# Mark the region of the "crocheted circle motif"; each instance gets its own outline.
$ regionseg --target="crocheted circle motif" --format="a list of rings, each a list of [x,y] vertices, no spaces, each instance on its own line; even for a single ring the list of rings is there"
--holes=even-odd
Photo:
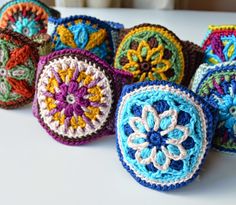
[[[216,66],[214,70],[211,70],[203,77],[196,90],[197,94],[202,96],[215,107],[217,107],[219,111],[219,119],[216,130],[215,136],[213,141],[213,145],[216,149],[228,152],[236,152],[236,62],[231,63],[229,62]]]
[[[34,44],[31,43],[29,39],[19,34],[6,30],[0,29],[0,107],[7,108],[15,108],[28,103],[32,100],[33,95],[34,91],[35,67],[37,63],[38,58],[38,54],[35,48]]]
[[[17,1],[11,1],[7,3],[1,8],[0,15],[0,26],[3,28],[7,28],[19,33],[23,34],[29,37],[31,37],[36,34],[41,33],[46,33],[47,31],[47,27],[48,15],[52,15],[49,8],[45,5],[39,1],[29,0],[19,0]]]
[[[171,32],[165,28],[160,26],[154,25],[140,25],[130,30],[124,37],[118,47],[115,58],[114,62],[115,68],[125,70],[130,72],[134,75],[135,81],[156,80],[165,80],[180,83],[184,75],[184,70],[185,66],[184,55],[182,49],[182,45],[179,39]]]
[[[123,165],[137,181],[143,185],[153,189],[165,191],[178,188],[192,181],[197,175],[211,141],[212,135],[212,116],[204,101],[183,88],[166,82],[155,81],[142,83],[126,86],[122,94],[117,112],[117,146],[120,159]]]
[[[82,49],[87,50],[95,54],[102,59],[103,59],[110,63],[112,62],[114,54],[114,47],[112,39],[111,30],[110,26],[106,23],[99,20],[95,18],[87,16],[73,16],[67,18],[56,20],[49,17],[49,22],[51,21],[53,24],[55,21],[56,26],[55,30],[52,35],[52,46],[53,50],[59,50],[67,48],[78,48]]]
[[[232,61],[236,59],[236,49],[235,45],[236,41],[236,26],[234,25],[225,25],[221,26],[209,26],[208,32],[206,37],[203,42],[203,46],[202,46],[205,52],[205,57],[204,62],[209,64],[210,65],[214,65],[218,63],[229,61]]]
[[[95,63],[84,60],[79,60],[76,56],[70,55],[71,56],[57,57],[53,60],[50,60],[43,68],[38,80],[36,97],[38,106],[38,112],[40,116],[40,122],[54,138],[63,143],[68,144],[80,144],[89,140],[104,127],[108,120],[112,109],[113,99],[112,85],[109,77],[104,70]]]

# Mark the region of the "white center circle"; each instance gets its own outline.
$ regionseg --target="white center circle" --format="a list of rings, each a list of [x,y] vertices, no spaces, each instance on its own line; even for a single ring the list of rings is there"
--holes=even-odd
[[[73,94],[69,94],[68,96],[67,94],[66,101],[70,104],[74,104],[75,102],[75,96]]]

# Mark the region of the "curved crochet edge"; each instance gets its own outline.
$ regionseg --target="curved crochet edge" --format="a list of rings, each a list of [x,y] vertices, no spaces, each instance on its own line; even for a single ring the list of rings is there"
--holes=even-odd
[[[197,103],[201,104],[202,109],[207,119],[207,139],[208,143],[206,147],[206,149],[201,162],[199,166],[192,177],[186,181],[173,185],[163,185],[165,186],[160,185],[152,184],[143,180],[134,173],[124,161],[123,158],[119,144],[118,140],[118,136],[117,129],[116,130],[116,145],[119,158],[123,166],[131,175],[138,183],[146,187],[150,188],[154,190],[163,191],[169,191],[174,190],[187,185],[193,181],[198,176],[201,169],[204,163],[205,163],[206,157],[210,148],[211,148],[211,144],[215,128],[216,123],[218,119],[218,114],[215,108],[208,104],[204,99],[197,95],[193,92],[182,86],[177,84],[165,81],[145,81],[147,82],[143,82],[132,84],[133,85],[128,85],[123,88],[121,96],[119,100],[116,112],[116,128],[117,126],[117,122],[118,112],[120,105],[122,101],[122,97],[134,90],[139,88],[142,87],[153,85],[167,85],[176,89],[178,89],[183,92],[194,98]]]

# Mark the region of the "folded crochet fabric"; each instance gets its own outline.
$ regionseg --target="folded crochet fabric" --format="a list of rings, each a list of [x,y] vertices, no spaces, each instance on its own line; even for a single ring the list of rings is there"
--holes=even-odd
[[[113,62],[114,53],[116,46],[119,31],[124,28],[122,24],[107,21],[103,21],[93,17],[81,15],[79,16],[72,16],[64,18],[59,19],[49,18],[49,23],[48,34],[52,36],[52,44],[53,50],[59,50],[67,48],[78,48],[88,50],[96,55],[102,59],[106,60],[109,64]]]
[[[31,102],[34,94],[34,85],[35,73],[38,60],[38,52],[37,47],[38,45],[26,37],[20,34],[7,29],[0,29],[0,107],[5,108],[16,108],[25,104]]]
[[[198,46],[188,41],[181,41],[173,32],[162,26],[151,24],[141,24],[130,29],[122,31],[120,35],[120,42],[117,49],[114,61],[114,68],[120,69],[128,71],[132,73],[135,81],[158,80],[165,80],[178,83],[179,84],[188,85],[191,78],[197,68],[202,62],[204,54],[203,50]]]
[[[77,49],[63,49],[65,50],[55,51],[47,56],[41,57],[38,66],[35,96],[33,106],[33,113],[38,119],[40,123],[53,138],[62,143],[69,145],[78,145],[90,142],[92,140],[107,135],[114,134],[114,113],[119,95],[124,84],[129,83],[132,77],[129,73],[118,71],[113,68],[107,63],[88,51]]]
[[[219,113],[219,120],[215,134],[213,142],[213,146],[217,149],[222,151],[231,152],[236,152],[236,60],[231,62],[227,62],[221,63],[211,66],[204,64],[200,66],[193,79],[192,86],[192,90],[202,97],[208,102],[218,109]]]
[[[47,31],[48,16],[53,16],[57,18],[60,17],[60,13],[57,11],[49,7],[43,3],[37,0],[12,0],[3,5],[0,10],[0,26],[3,28],[7,28],[30,37],[39,33],[46,33]]]
[[[236,41],[236,25],[210,25],[206,36],[203,42],[203,43],[202,47],[205,52],[205,57],[204,62],[209,64],[212,65],[223,62],[236,60],[236,47],[235,49]]]
[[[148,81],[125,86],[122,92],[117,109],[116,124],[117,148],[120,159],[125,169],[134,177],[136,181],[145,186],[156,190],[165,191],[176,189],[187,184],[196,178],[206,156],[208,150],[211,144],[217,118],[216,110],[200,97],[186,88],[170,82],[162,81]]]

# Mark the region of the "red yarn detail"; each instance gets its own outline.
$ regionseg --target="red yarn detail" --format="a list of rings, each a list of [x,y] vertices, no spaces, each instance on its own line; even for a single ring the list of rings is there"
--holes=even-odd
[[[227,30],[223,30],[219,29],[219,30],[212,31],[212,32],[207,38],[204,42],[202,46],[202,47],[205,51],[210,44],[211,44],[212,40],[212,39],[215,35],[224,36],[236,35],[236,30],[229,29]]]
[[[24,97],[29,98],[33,96],[33,88],[30,86],[28,84],[25,80],[17,80],[13,78],[9,77],[7,79],[12,88],[12,91],[23,96]]]
[[[46,33],[47,31],[47,29],[41,29],[39,33]]]
[[[8,17],[12,23],[15,23],[15,21],[14,17],[13,17],[9,15],[8,16]]]
[[[25,18],[26,16],[26,12],[27,12],[25,8],[24,8],[22,12],[22,14]]]
[[[39,15],[35,17],[35,21],[39,21],[42,17],[42,15]]]
[[[22,48],[18,48],[13,50],[10,55],[10,58],[6,65],[6,69],[9,70],[20,64],[24,64],[28,59],[30,55],[31,51],[30,47],[28,45],[24,45]]]

